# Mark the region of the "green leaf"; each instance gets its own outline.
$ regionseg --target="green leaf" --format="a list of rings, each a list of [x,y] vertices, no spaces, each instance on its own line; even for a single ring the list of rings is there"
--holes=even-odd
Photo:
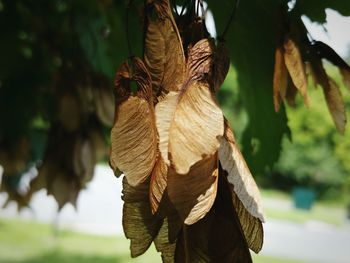
[[[274,113],[272,95],[272,83],[273,77],[274,59],[276,23],[276,17],[280,4],[287,1],[263,1],[254,0],[250,1],[240,1],[235,18],[226,37],[226,43],[230,53],[230,57],[234,68],[237,72],[240,95],[249,116],[249,122],[243,134],[243,153],[253,173],[262,173],[267,166],[272,166],[278,159],[281,147],[281,142],[284,134],[289,134],[289,129],[287,125],[287,118],[283,108],[279,113]],[[233,7],[234,1],[229,1],[221,2],[209,0],[209,7],[213,12],[218,34],[219,36],[223,31],[229,19]]]

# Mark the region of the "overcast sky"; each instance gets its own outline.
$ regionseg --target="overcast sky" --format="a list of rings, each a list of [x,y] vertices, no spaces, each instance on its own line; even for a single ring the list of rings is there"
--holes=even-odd
[[[331,46],[338,54],[344,58],[350,56],[350,17],[343,17],[337,12],[330,9],[326,9],[327,19],[327,23],[322,26],[316,23],[312,23],[307,17],[303,17],[303,20],[307,27],[310,33],[315,40],[319,40]]]

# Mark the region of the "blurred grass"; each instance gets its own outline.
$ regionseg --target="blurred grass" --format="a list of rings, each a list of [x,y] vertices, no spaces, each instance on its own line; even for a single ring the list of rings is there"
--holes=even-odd
[[[297,209],[289,210],[285,210],[283,211],[271,208],[265,208],[265,212],[268,218],[291,221],[297,223],[305,223],[309,221],[317,221],[337,226],[343,225],[345,221],[345,210],[339,209],[324,207],[320,205],[316,205],[311,211],[306,211]]]
[[[131,259],[129,255],[129,242],[123,237],[107,237],[95,236],[67,231],[60,231],[57,237],[53,237],[53,229],[48,225],[19,220],[10,220],[0,219],[0,262],[5,263],[97,263],[124,263],[131,262],[135,263],[142,262],[153,262],[151,263],[161,262],[160,257],[153,246],[144,255],[135,259]],[[258,255],[254,256],[254,263],[301,263],[303,262],[276,258]]]
[[[284,192],[276,190],[261,190],[264,203],[263,202],[265,212],[268,220],[270,218],[274,219],[285,220],[297,223],[305,223],[309,221],[317,221],[337,226],[343,225],[346,221],[346,211],[344,203],[317,201],[310,211],[305,210],[297,209],[293,207],[293,201],[291,196]],[[271,200],[276,201],[277,199],[277,204],[270,204]]]

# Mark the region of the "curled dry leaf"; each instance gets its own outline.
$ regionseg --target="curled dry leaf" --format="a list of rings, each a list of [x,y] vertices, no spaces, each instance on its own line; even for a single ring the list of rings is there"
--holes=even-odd
[[[337,129],[342,134],[344,134],[347,120],[346,119],[346,113],[344,104],[341,93],[337,84],[333,79],[329,78],[329,85],[323,87],[323,89],[328,108],[330,112]]]
[[[130,248],[132,257],[136,257],[143,254],[149,247],[157,235],[162,224],[162,220],[152,214],[148,197],[149,189],[149,181],[146,181],[140,184],[136,187],[131,186],[128,182],[126,176],[123,179],[123,194],[122,198],[124,202],[123,211],[123,219],[122,219],[125,236],[131,241]]]
[[[168,187],[167,189],[170,201],[174,206],[185,224],[189,225],[193,224],[205,216],[213,205],[216,196],[218,171],[217,166],[217,156],[213,155],[200,161],[193,165],[188,173],[184,175],[176,173],[174,169],[169,169],[168,180]]]
[[[275,51],[275,64],[274,68],[273,87],[273,94],[275,111],[277,112],[280,110],[280,106],[283,99],[284,100],[286,95],[288,75],[286,65],[284,59],[283,52],[283,48],[281,47],[277,47]]]
[[[212,69],[215,46],[213,39],[209,39],[205,38],[197,42],[193,47],[189,49],[188,55],[187,68],[187,78],[190,80],[202,80],[204,76],[210,73]]]
[[[223,83],[228,73],[230,66],[230,61],[228,49],[226,47],[224,43],[220,43],[217,48],[214,55],[213,70],[212,68],[213,73],[211,79],[213,82],[213,86],[215,91],[218,91]]]
[[[151,99],[151,82],[150,77],[144,65],[141,60],[137,59],[134,62],[134,74],[130,77],[127,64],[125,62],[117,73],[116,82],[116,93],[121,94],[120,98],[121,102],[116,104],[115,123],[111,132],[111,148],[110,163],[114,171],[118,169],[124,173],[131,185],[135,186],[144,181],[150,176],[157,158],[157,134],[155,122],[153,103]],[[130,83],[133,79],[137,84],[140,90],[134,95],[130,95]]]
[[[171,162],[178,174],[187,174],[191,166],[206,157],[212,156],[216,153],[219,146],[219,142],[217,138],[223,134],[223,114],[210,90],[208,83],[195,81],[190,82],[188,86],[180,96],[178,104],[175,111],[173,120],[170,127],[169,136],[169,154]]]
[[[218,154],[221,165],[224,170],[228,172],[227,179],[229,183],[233,185],[236,194],[250,214],[264,222],[264,218],[263,209],[261,203],[261,198],[259,190],[241,153],[237,146],[232,132],[226,120],[225,125],[225,132],[224,136],[220,138],[220,146]]]
[[[179,90],[184,79],[185,65],[185,58],[181,40],[170,6],[169,0],[157,0],[153,1],[147,1],[148,9],[153,11],[147,12],[147,17],[145,43],[144,54],[144,60],[152,78],[153,90],[154,94],[158,96],[165,91],[175,91]]]
[[[307,106],[309,105],[309,101],[307,91],[307,81],[305,69],[301,54],[297,45],[291,38],[288,38],[284,43],[284,58],[286,66],[293,82],[296,88],[298,89],[302,96],[304,100],[305,105]]]

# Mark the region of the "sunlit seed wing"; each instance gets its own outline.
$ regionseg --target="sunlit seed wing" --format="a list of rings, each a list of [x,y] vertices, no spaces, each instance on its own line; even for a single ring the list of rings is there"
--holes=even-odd
[[[219,146],[218,137],[223,135],[223,115],[213,96],[207,83],[195,81],[190,83],[181,95],[174,114],[173,120],[170,127],[169,136],[169,155],[171,162],[177,173],[182,174],[187,174],[191,166],[206,157],[212,156],[216,153]]]
[[[227,178],[229,183],[233,185],[236,194],[250,214],[264,222],[264,218],[263,209],[261,203],[261,198],[259,190],[242,155],[235,142],[232,132],[227,123],[225,126],[225,135],[220,139],[219,158],[222,167],[228,174]]]
[[[305,105],[307,106],[309,105],[309,101],[307,91],[307,81],[304,63],[302,59],[300,51],[296,43],[290,38],[289,38],[285,41],[284,46],[284,58],[286,66],[293,82],[296,88],[298,89],[302,96],[304,100]]]
[[[162,101],[157,104],[155,109],[157,132],[158,130],[158,145],[160,153],[158,157],[157,162],[152,173],[151,179],[150,190],[150,200],[153,214],[157,211],[167,185],[167,181],[168,167],[170,164],[168,157],[168,151],[169,131],[171,122],[173,118],[176,107],[178,100],[178,92],[169,92]]]
[[[323,87],[324,94],[327,104],[328,108],[330,112],[336,127],[338,131],[342,134],[344,134],[347,120],[346,117],[346,113],[344,104],[341,93],[337,84],[333,79],[329,78],[329,85]]]
[[[168,177],[168,190],[169,198],[185,224],[189,225],[193,224],[205,216],[213,205],[216,196],[218,172],[217,165],[217,156],[215,155],[208,158],[204,159],[192,166],[188,173],[189,174],[178,174],[174,169],[170,169]]]
[[[163,156],[158,156],[158,158],[151,175],[150,187],[149,194],[151,209],[154,215],[157,211],[162,200],[165,191],[167,186],[168,174],[168,168],[162,157]]]
[[[273,89],[273,95],[275,111],[277,112],[279,111],[282,100],[284,100],[286,95],[288,75],[287,70],[284,59],[282,47],[277,47],[275,53],[275,64],[274,68]]]
[[[113,169],[122,171],[128,179],[129,183],[134,186],[144,181],[150,176],[157,158],[157,133],[155,123],[154,110],[152,101],[151,82],[150,77],[141,60],[136,59],[133,66],[134,74],[130,77],[128,66],[123,64],[116,77],[116,93],[120,95],[116,104],[115,122],[111,132],[111,146],[110,163]],[[135,95],[131,95],[129,84],[130,81],[135,81],[139,87],[139,91]]]
[[[151,11],[147,13],[147,17],[145,41],[144,56],[145,63],[151,74],[153,87],[153,92],[158,95],[165,91],[176,91],[180,89],[184,78],[185,66],[185,58],[181,40],[170,6],[169,0],[157,0],[153,1],[147,1],[147,6]]]

